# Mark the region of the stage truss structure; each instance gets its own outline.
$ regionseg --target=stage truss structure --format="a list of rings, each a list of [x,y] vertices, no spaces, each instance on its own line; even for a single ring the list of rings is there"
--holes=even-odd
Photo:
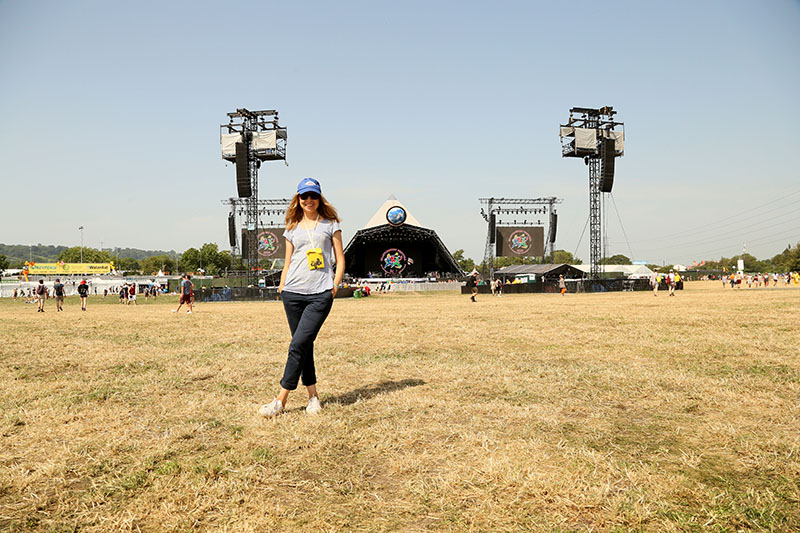
[[[259,226],[259,216],[267,212],[278,211],[282,205],[288,206],[288,200],[258,200],[258,172],[262,162],[266,161],[285,160],[286,154],[287,130],[279,125],[278,111],[266,110],[251,111],[245,108],[240,108],[233,112],[227,113],[229,123],[220,125],[220,137],[222,149],[222,159],[236,164],[237,180],[240,187],[240,198],[232,198],[222,202],[230,205],[232,215],[243,217],[243,226],[249,230],[256,230]],[[249,239],[246,253],[238,247],[238,236],[231,246],[233,256],[242,255],[249,283],[256,284],[258,277],[258,264],[257,243],[255,239]],[[242,197],[242,190],[247,190],[250,194]],[[276,207],[271,210],[265,206]]]
[[[602,238],[602,209],[601,198],[603,193],[610,193],[614,178],[614,158],[624,155],[624,123],[614,120],[616,113],[610,105],[598,109],[577,107],[570,108],[568,122],[560,126],[562,157],[581,158],[589,169],[589,180],[590,279],[600,279],[600,268],[604,253]]]
[[[487,232],[484,259],[484,264],[488,265],[490,279],[494,279],[494,266],[496,258],[496,228],[506,226],[537,227],[546,226],[542,219],[546,219],[548,228],[545,255],[552,255],[556,234],[556,227],[557,214],[554,205],[563,203],[563,200],[555,197],[525,198],[491,198],[478,198],[481,205],[481,215],[487,223]]]

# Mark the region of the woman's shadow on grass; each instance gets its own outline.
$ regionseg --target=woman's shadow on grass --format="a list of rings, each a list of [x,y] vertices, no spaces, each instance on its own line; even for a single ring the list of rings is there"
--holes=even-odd
[[[334,404],[344,406],[353,404],[361,400],[366,400],[374,397],[380,394],[391,393],[403,389],[416,386],[424,385],[425,381],[421,379],[405,379],[397,381],[385,381],[372,385],[367,385],[337,396],[330,396],[325,398],[323,404]]]
[[[343,394],[336,396],[325,396],[321,401],[322,405],[336,405],[345,406],[354,404],[359,401],[369,399],[381,394],[389,393],[410,387],[423,385],[427,382],[421,379],[406,379],[398,381],[384,381],[376,384],[364,386]],[[298,407],[285,412],[305,411],[305,407]]]

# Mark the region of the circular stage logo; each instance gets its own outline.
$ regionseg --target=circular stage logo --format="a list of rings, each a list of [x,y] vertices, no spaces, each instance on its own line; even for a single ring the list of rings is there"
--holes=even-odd
[[[278,251],[279,243],[279,238],[273,231],[260,231],[257,236],[258,246],[258,255],[261,257],[271,257]]]
[[[393,226],[399,226],[403,224],[406,220],[407,216],[406,212],[404,208],[399,206],[394,206],[387,211],[386,218],[389,224]]]
[[[516,230],[509,235],[508,240],[508,247],[515,255],[524,255],[530,252],[532,244],[532,239],[530,234],[524,230]]]
[[[409,263],[407,256],[400,250],[396,248],[391,248],[382,253],[381,260],[381,269],[388,275],[397,275],[403,272]]]

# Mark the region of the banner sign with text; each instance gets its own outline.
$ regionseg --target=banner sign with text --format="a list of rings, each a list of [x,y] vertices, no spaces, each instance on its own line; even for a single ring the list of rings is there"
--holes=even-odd
[[[54,275],[61,274],[65,275],[74,274],[105,274],[110,273],[113,269],[113,263],[35,263],[27,267],[29,275]]]

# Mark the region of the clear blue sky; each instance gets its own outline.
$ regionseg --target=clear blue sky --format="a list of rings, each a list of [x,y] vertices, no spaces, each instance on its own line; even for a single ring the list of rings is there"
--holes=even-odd
[[[78,245],[83,224],[86,246],[181,250],[212,241],[227,249],[227,208],[219,201],[235,195],[234,168],[220,159],[219,126],[235,108],[277,109],[289,133],[288,166],[270,162],[261,167],[261,197],[289,197],[302,176],[315,176],[341,214],[347,242],[391,193],[401,200],[422,224],[435,229],[451,251],[464,248],[467,256],[482,259],[486,231],[477,198],[485,196],[562,197],[557,245],[588,261],[588,235],[577,246],[588,215],[587,169],[580,161],[560,158],[558,128],[572,107],[614,106],[626,127],[626,156],[617,161],[614,199],[623,225],[609,201],[607,212],[608,251],[658,263],[713,259],[746,251],[765,259],[800,239],[800,191],[796,117],[800,115],[800,4],[794,0],[694,2],[282,2],[0,2],[0,243]]]

